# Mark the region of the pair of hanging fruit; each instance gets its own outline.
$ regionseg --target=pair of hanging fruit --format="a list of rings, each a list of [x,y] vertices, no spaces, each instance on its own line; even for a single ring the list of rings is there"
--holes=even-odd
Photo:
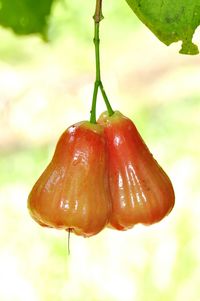
[[[99,40],[99,24],[102,19],[102,0],[96,0],[96,9],[94,17],[95,25],[95,33],[94,38],[96,61],[96,77],[93,96],[90,121],[83,121],[71,126],[63,133],[58,142],[52,160],[34,186],[28,198],[28,208],[33,219],[43,226],[66,230],[73,233],[87,237],[97,234],[106,226],[119,230],[126,230],[138,223],[151,224],[159,221],[171,211],[174,205],[174,192],[170,179],[155,160],[145,144],[132,121],[117,111],[113,111],[107,97],[101,80],[100,67]],[[97,95],[100,88],[108,112],[103,113],[96,122],[96,109]]]
[[[132,121],[117,111],[111,116],[106,112],[101,115],[97,124],[84,121],[71,126],[63,133],[58,142],[52,160],[34,186],[29,196],[28,207],[32,216],[40,225],[50,227],[67,230],[86,237],[94,235],[107,226],[120,230],[126,230],[138,223],[149,224],[157,222],[166,216],[174,206],[174,193],[172,185],[167,175],[155,160],[145,144]]]

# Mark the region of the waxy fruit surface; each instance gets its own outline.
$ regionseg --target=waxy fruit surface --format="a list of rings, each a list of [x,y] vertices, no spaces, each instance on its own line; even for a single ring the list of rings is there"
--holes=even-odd
[[[132,121],[121,114],[117,110],[112,116],[108,116],[107,112],[102,113],[98,121],[104,128],[104,133],[107,146],[108,158],[108,178],[111,195],[112,209],[109,225],[114,228],[120,230],[126,230],[138,223],[142,223],[148,225],[159,221],[167,215],[173,209],[175,198],[173,188],[169,178],[153,157],[140,135]]]
[[[87,122],[80,122],[70,127],[63,133],[58,142],[52,160],[34,186],[28,198],[28,207],[31,215],[40,225],[55,228],[69,230],[79,235],[87,237],[98,233],[107,225],[110,214],[110,196],[108,188],[107,162],[105,146],[105,140],[103,134],[103,130],[100,125]]]

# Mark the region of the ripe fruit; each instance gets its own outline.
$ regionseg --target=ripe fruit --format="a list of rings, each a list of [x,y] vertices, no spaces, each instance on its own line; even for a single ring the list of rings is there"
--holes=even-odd
[[[171,211],[174,205],[174,193],[172,185],[169,178],[153,157],[141,137],[132,121],[121,114],[118,110],[110,117],[106,112],[101,115],[98,121],[104,128],[104,133],[107,144],[108,157],[109,183],[112,205],[112,211],[110,219],[110,226],[120,230],[125,230],[132,227],[138,223],[151,224],[159,221]]]
[[[88,236],[96,234],[104,228],[108,221],[110,213],[110,203],[108,186],[107,181],[105,141],[103,135],[103,130],[100,125],[87,122],[80,122],[70,127],[63,133],[58,142],[52,160],[34,186],[28,198],[28,207],[34,220],[43,226],[69,230],[79,235]]]

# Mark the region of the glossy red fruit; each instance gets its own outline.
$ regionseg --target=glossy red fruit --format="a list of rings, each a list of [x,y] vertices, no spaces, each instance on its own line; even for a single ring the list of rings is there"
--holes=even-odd
[[[117,110],[110,118],[106,112],[99,117],[98,123],[104,127],[104,132],[107,143],[109,178],[109,185],[111,194],[112,210],[110,221],[110,226],[120,230],[126,230],[138,223],[151,224],[159,221],[171,211],[174,205],[175,198],[173,188],[170,180],[166,174],[153,157],[140,135],[132,121],[121,114]]]
[[[104,228],[108,221],[110,213],[110,203],[107,179],[105,141],[103,135],[103,130],[101,126],[87,122],[80,122],[70,127],[63,133],[58,142],[52,160],[34,186],[28,198],[28,208],[33,219],[43,226],[69,230],[78,235],[89,236],[96,234]]]

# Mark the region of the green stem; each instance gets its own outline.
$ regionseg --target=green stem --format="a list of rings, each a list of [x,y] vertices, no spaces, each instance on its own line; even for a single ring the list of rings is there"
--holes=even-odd
[[[99,24],[102,19],[103,19],[102,10],[102,0],[96,0],[96,8],[94,16],[94,39],[95,51],[96,71],[96,79],[95,79],[93,95],[92,101],[92,105],[90,113],[90,122],[92,123],[96,123],[96,105],[97,101],[98,89],[100,88],[102,95],[108,111],[108,114],[111,116],[114,112],[110,104],[107,96],[103,87],[103,85],[101,81],[100,58],[100,49],[99,28]]]
[[[96,122],[96,105],[97,99],[98,89],[99,85],[97,81],[95,81],[94,86],[93,96],[92,101],[92,105],[90,113],[90,122],[95,124]]]
[[[111,116],[115,113],[114,112],[111,106],[105,91],[103,85],[101,81],[100,80],[100,85],[99,85],[102,95],[104,99],[104,101],[106,105],[109,116]]]

